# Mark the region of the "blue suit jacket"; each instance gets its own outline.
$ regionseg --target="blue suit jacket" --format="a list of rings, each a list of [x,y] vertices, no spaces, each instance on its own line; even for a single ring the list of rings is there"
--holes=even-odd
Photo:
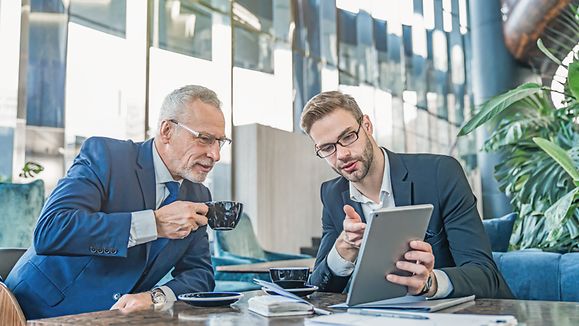
[[[206,226],[200,228],[181,240],[161,239],[163,248],[155,258],[149,255],[151,242],[127,248],[131,221],[131,212],[156,208],[156,188],[152,152],[152,140],[142,143],[101,138],[90,138],[85,141],[79,154],[64,178],[59,183],[45,204],[34,232],[34,246],[28,249],[7,278],[6,283],[16,296],[27,318],[32,319],[109,309],[122,294],[143,292],[149,290],[174,267],[173,279],[166,284],[177,295],[189,292],[214,290],[214,282]],[[209,190],[202,185],[185,180],[180,189],[179,199],[205,203],[211,199]]]
[[[440,269],[448,275],[454,289],[450,296],[455,297],[475,294],[479,298],[491,297],[512,298],[512,294],[492,258],[490,245],[476,208],[476,199],[471,190],[460,164],[452,157],[428,154],[397,154],[387,151],[390,165],[391,182],[396,206],[424,204],[433,204],[434,209],[425,236],[425,241],[431,244],[435,258],[435,268]],[[345,217],[343,210],[345,204],[352,205],[365,222],[360,203],[350,200],[349,183],[345,178],[339,177],[322,184],[321,195],[323,206],[323,234],[314,269],[310,281],[324,291],[341,292],[345,289],[350,277],[341,277],[333,274],[327,264],[327,257],[337,238],[343,230],[343,221]]]

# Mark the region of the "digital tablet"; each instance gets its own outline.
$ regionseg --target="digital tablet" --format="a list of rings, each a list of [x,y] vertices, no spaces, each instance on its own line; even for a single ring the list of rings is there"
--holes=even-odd
[[[367,225],[349,288],[346,304],[350,307],[355,305],[404,296],[407,294],[407,287],[389,282],[384,276],[389,273],[407,276],[411,273],[397,269],[395,265],[398,260],[404,260],[403,256],[410,248],[408,243],[412,240],[423,240],[434,207],[429,204],[380,209],[372,212],[372,217]]]

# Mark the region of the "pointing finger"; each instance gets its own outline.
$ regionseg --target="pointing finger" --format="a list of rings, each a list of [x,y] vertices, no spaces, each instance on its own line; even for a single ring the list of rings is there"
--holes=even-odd
[[[349,219],[359,221],[361,221],[361,219],[359,215],[354,209],[352,206],[348,205],[344,205],[343,209],[346,215],[346,218]]]

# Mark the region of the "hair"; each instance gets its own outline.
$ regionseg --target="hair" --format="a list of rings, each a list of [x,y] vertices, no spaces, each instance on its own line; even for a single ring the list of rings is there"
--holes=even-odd
[[[221,111],[221,102],[218,98],[215,92],[205,87],[197,85],[187,85],[173,91],[166,96],[160,109],[158,121],[158,131],[162,122],[166,120],[172,120],[170,119],[178,120],[186,110],[188,104],[192,103],[196,100],[200,100],[205,103],[214,106]]]
[[[326,91],[328,92],[323,92],[315,96],[307,102],[301,115],[301,127],[308,135],[313,124],[324,117],[338,109],[342,109],[351,113],[357,121],[361,120],[363,116],[362,112],[355,100],[352,96],[338,91]]]

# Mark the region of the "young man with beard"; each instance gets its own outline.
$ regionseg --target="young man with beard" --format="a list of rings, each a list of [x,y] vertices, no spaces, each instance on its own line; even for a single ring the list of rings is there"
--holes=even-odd
[[[307,103],[301,117],[301,127],[313,140],[317,156],[324,159],[340,176],[321,185],[323,236],[310,282],[324,291],[342,292],[346,287],[355,265],[367,221],[372,211],[379,208],[422,204],[433,204],[434,209],[423,241],[411,241],[409,250],[404,256],[405,260],[396,262],[397,268],[410,272],[412,276],[385,275],[385,280],[406,286],[410,295],[422,295],[432,298],[459,297],[475,294],[479,298],[512,298],[511,293],[492,258],[490,245],[476,208],[476,199],[471,190],[460,164],[452,157],[429,154],[398,154],[379,147],[373,137],[373,126],[368,117],[362,113],[356,102],[351,96],[335,91],[320,93]]]
[[[34,234],[34,245],[24,254],[8,277],[6,283],[16,296],[27,318],[32,319],[110,309],[118,309],[129,312],[172,300],[179,294],[214,290],[214,279],[206,229],[208,208],[203,202],[212,200],[209,190],[201,184],[220,157],[220,149],[223,144],[232,142],[225,136],[225,122],[219,100],[214,92],[202,86],[191,85],[175,90],[166,97],[161,107],[156,138],[141,143],[96,137],[87,139],[66,175],[59,183],[48,199],[41,213]],[[156,289],[155,285],[173,268],[173,279]]]

